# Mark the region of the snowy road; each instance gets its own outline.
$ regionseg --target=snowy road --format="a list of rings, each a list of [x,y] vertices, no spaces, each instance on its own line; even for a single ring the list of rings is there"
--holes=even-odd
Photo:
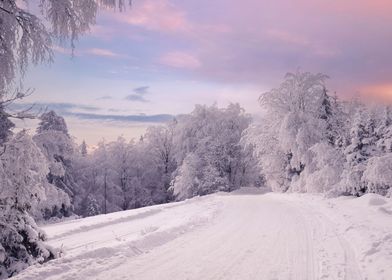
[[[41,266],[33,266],[15,278],[20,279],[134,279],[140,280],[165,279],[346,279],[392,279],[392,204],[390,200],[371,195],[357,199],[324,199],[318,196],[287,194],[258,194],[248,190],[235,194],[216,194],[183,202],[146,208],[62,223],[45,227],[53,246],[65,248],[66,253],[64,257]]]

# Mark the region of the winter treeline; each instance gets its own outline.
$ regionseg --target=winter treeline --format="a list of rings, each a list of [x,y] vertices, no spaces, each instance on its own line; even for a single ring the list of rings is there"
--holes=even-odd
[[[390,196],[392,188],[392,120],[391,107],[384,105],[364,105],[357,100],[349,101],[342,101],[328,94],[325,84],[326,76],[321,74],[299,73],[287,74],[283,82],[279,87],[261,95],[259,100],[262,108],[263,120],[261,124],[255,125],[248,129],[245,138],[246,142],[254,145],[260,167],[268,185],[275,191],[326,192],[337,195],[361,195],[368,192],[373,192]]]
[[[259,174],[251,148],[245,149],[240,143],[242,132],[250,125],[250,119],[238,105],[231,105],[223,110],[216,107],[197,106],[191,114],[180,116],[166,125],[149,127],[144,136],[137,141],[127,141],[122,136],[113,142],[100,142],[97,148],[90,153],[86,153],[86,147],[84,143],[74,154],[72,173],[73,182],[77,183],[71,195],[76,215],[87,216],[129,209],[207,194],[217,191],[231,191],[243,185],[256,184],[260,182]]]

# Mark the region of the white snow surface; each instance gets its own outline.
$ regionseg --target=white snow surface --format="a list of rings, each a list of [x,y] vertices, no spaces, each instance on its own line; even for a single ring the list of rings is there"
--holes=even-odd
[[[248,188],[229,194],[221,193],[190,199],[182,202],[160,205],[44,226],[52,246],[63,248],[65,256],[45,264],[32,266],[12,279],[108,279],[112,280],[129,279],[145,280],[160,279],[262,279],[266,280],[281,279],[351,279],[355,280],[366,279],[373,280],[392,279],[392,199],[368,193],[360,198],[345,197],[335,198],[325,198],[320,195],[264,193],[255,189]]]

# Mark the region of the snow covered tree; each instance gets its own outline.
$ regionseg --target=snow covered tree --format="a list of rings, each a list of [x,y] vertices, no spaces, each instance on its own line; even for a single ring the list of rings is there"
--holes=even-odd
[[[43,113],[40,117],[40,122],[37,128],[37,134],[39,134],[48,131],[55,131],[60,132],[68,136],[69,136],[68,131],[68,129],[65,121],[63,117],[59,116],[53,111],[48,111],[50,112]]]
[[[86,208],[85,211],[85,216],[93,216],[101,214],[101,208],[98,202],[95,197],[91,194],[89,195],[88,195],[85,201]]]
[[[383,110],[382,108],[383,113],[381,117],[380,124],[378,127],[376,132],[378,136],[377,147],[383,152],[388,152],[388,153],[392,152],[392,115],[391,108],[388,104],[388,106],[384,106]]]
[[[376,156],[371,158],[368,162],[365,170],[361,179],[364,182],[366,182],[367,192],[377,193],[382,195],[386,195],[391,192],[392,186],[392,153],[387,154],[382,156]]]
[[[172,122],[164,126],[155,126],[148,128],[147,132],[144,137],[145,142],[146,141],[150,155],[153,159],[157,168],[157,170],[160,174],[160,182],[156,182],[160,185],[159,191],[157,188],[156,192],[160,192],[163,198],[162,202],[166,202],[170,200],[170,194],[169,189],[171,180],[171,176],[173,172],[176,168],[176,162],[174,156],[174,145],[173,140],[176,122]]]
[[[314,145],[323,141],[331,143],[333,141],[332,136],[327,134],[327,128],[333,116],[330,99],[327,93],[325,85],[326,76],[322,74],[314,74],[306,72],[287,73],[287,75],[279,87],[261,95],[259,99],[264,114],[263,123],[259,129],[253,128],[260,133],[248,131],[249,135],[247,138],[254,144],[268,184],[275,190],[285,191],[290,188],[300,191],[306,191],[306,174],[313,172],[313,166],[309,160],[312,155],[310,148]],[[256,138],[259,133],[259,139]]]
[[[251,120],[249,116],[245,114],[241,107],[237,104],[231,104],[226,108],[220,109],[215,106],[208,107],[204,106],[196,106],[195,110],[189,115],[184,116],[178,119],[174,138],[175,156],[179,166],[172,183],[171,188],[178,199],[189,197],[196,195],[203,195],[217,191],[230,191],[240,187],[245,182],[249,183],[257,180],[259,176],[252,172],[247,164],[249,156],[254,154],[246,152],[241,142],[242,134],[245,129],[249,126]]]
[[[380,176],[376,169],[387,170],[389,165],[390,142],[391,121],[388,108],[380,111],[380,106],[369,105],[365,106],[357,100],[351,102],[341,101],[328,95],[325,85],[326,75],[297,72],[293,74],[288,74],[280,87],[264,94],[260,98],[264,118],[262,123],[247,130],[245,138],[246,142],[254,144],[256,153],[268,185],[275,191],[284,191],[288,190],[310,192],[330,192],[336,194],[362,195],[367,192],[376,192],[385,195],[389,190],[388,176]],[[376,176],[383,178],[377,180]]]
[[[33,264],[40,263],[53,259],[57,256],[57,251],[44,243],[46,239],[45,233],[38,228],[34,220],[26,211],[23,207],[10,204],[6,201],[0,199],[0,279],[5,279],[13,276],[22,270]]]
[[[84,156],[80,154],[74,158],[73,163],[73,167],[72,174],[77,186],[74,191],[74,196],[72,201],[75,213],[82,216],[88,216],[93,213],[88,211],[90,201],[94,200],[94,204],[97,203],[100,209],[99,213],[102,213],[102,205],[100,199],[98,181],[100,171],[98,167],[95,163],[95,158],[91,155]]]
[[[200,174],[200,168],[202,164],[197,156],[193,153],[189,153],[184,160],[182,165],[179,168],[177,176],[174,179],[172,183],[172,189],[174,194],[179,201],[185,199],[190,198],[199,194]]]
[[[112,142],[107,145],[107,159],[109,164],[108,168],[112,168],[112,176],[111,180],[113,184],[112,196],[117,196],[117,199],[114,199],[114,202],[124,210],[130,209],[130,205],[131,199],[130,195],[131,191],[131,186],[130,182],[131,176],[130,168],[132,167],[131,162],[131,143],[126,143],[126,141],[123,137],[119,137],[116,141]]]
[[[299,72],[286,74],[284,81],[281,83],[280,87],[265,93],[260,96],[259,101],[262,107],[268,111],[276,113],[275,120],[278,120],[280,116],[285,115],[288,113],[300,113],[298,112],[308,113],[316,116],[320,115],[320,106],[325,100],[325,81],[328,77],[322,73],[314,74],[307,72]]]
[[[98,171],[97,174],[98,175],[97,180],[97,187],[98,187],[96,191],[99,191],[100,200],[104,215],[109,212],[116,211],[122,209],[115,204],[112,206],[110,202],[113,196],[112,189],[113,184],[112,183],[111,176],[112,171],[110,168],[110,164],[108,160],[109,155],[107,150],[107,146],[105,142],[101,141],[98,145],[98,147],[95,152],[93,156],[96,158],[94,163]],[[116,210],[109,210],[114,206]]]
[[[338,149],[337,149],[328,142],[321,142],[316,144],[311,147],[312,156],[308,164],[314,165],[312,170],[305,170],[308,172],[306,180],[306,186],[307,184],[306,192],[317,192],[325,193],[329,192],[332,194],[340,194],[339,191],[341,191],[341,185],[340,185],[344,168],[345,159],[343,153]]]
[[[48,200],[47,194],[50,189],[56,188],[46,182],[46,176],[49,170],[44,156],[28,134],[24,131],[16,134],[6,145],[6,149],[0,156],[0,279],[15,275],[19,271],[36,262],[41,263],[55,256],[55,251],[43,243],[45,236],[43,232],[39,230],[34,221],[31,215],[36,215],[40,210],[40,204]],[[56,196],[54,199],[59,200]]]
[[[88,153],[87,149],[87,145],[85,141],[83,141],[80,147],[80,152],[83,157],[86,157]]]
[[[0,179],[0,197],[6,198],[13,201],[14,204],[27,210],[31,210],[39,201],[45,198],[45,190],[44,186],[46,182],[46,176],[48,172],[48,168],[45,158],[26,131],[22,131],[15,135],[7,144],[5,151],[0,157],[2,165],[2,175]],[[19,159],[23,157],[23,161]]]
[[[146,141],[141,141],[135,144],[133,141],[127,142],[122,136],[115,141],[107,143],[103,141],[99,143],[98,147],[84,158],[81,154],[74,164],[75,168],[73,174],[78,187],[74,199],[75,209],[78,214],[85,216],[92,215],[87,210],[89,207],[87,201],[95,200],[100,206],[100,212],[105,213],[136,208],[157,203],[166,202],[166,194],[162,194],[160,187],[162,183],[162,173],[153,155],[154,155]]]
[[[52,111],[41,115],[41,121],[37,128],[37,133],[33,138],[35,142],[41,150],[49,163],[49,167],[48,182],[55,185],[59,190],[64,191],[72,200],[75,190],[77,187],[72,175],[72,162],[75,151],[74,144],[68,133],[66,124],[63,118]],[[65,203],[65,201],[60,205],[53,205],[53,215],[58,216],[62,214],[69,215],[71,211],[71,207]],[[67,205],[70,209],[61,209]]]
[[[159,161],[156,160],[155,154],[152,150],[145,136],[144,135],[143,139],[135,144],[132,149],[131,161],[132,163],[130,168],[131,172],[131,193],[130,195],[132,208],[135,208],[154,204],[167,202],[167,194],[163,188],[163,174],[162,169]]]
[[[347,123],[347,116],[343,109],[342,103],[340,103],[336,94],[336,92],[334,96],[330,96],[327,92],[326,88],[324,88],[323,93],[321,100],[321,104],[319,110],[319,118],[325,121],[325,136],[328,143],[333,146],[340,148],[345,145],[347,136],[345,132]]]
[[[363,183],[361,179],[366,167],[366,162],[369,156],[369,144],[366,140],[368,133],[367,129],[370,125],[367,125],[367,120],[364,108],[359,104],[356,110],[356,112],[352,120],[351,125],[349,144],[345,149],[344,152],[346,156],[346,165],[342,184],[346,187],[346,192],[356,195],[360,195],[366,192],[366,187]]]

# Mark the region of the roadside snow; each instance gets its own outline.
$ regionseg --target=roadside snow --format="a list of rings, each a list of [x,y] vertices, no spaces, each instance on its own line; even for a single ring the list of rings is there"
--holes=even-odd
[[[44,226],[50,238],[50,245],[64,248],[65,256],[45,264],[30,267],[14,279],[149,279],[290,279],[367,279],[384,280],[392,278],[392,199],[370,194],[357,198],[342,197],[334,199],[328,199],[321,196],[305,194],[290,194],[264,193],[251,187],[231,194],[222,193],[191,199],[183,202],[149,207]]]

